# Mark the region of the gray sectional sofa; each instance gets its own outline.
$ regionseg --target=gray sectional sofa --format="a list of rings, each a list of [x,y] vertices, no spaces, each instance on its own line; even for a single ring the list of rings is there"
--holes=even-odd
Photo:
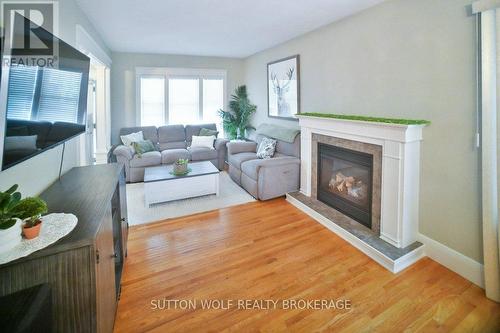
[[[226,152],[226,143],[229,141],[218,137],[215,142],[215,149],[201,148],[190,148],[192,137],[194,135],[198,135],[201,129],[204,128],[216,130],[216,124],[201,124],[199,125],[170,125],[158,127],[151,126],[145,127],[136,127],[122,128],[120,131],[120,136],[142,131],[145,139],[151,140],[159,150],[145,153],[140,156],[133,154],[130,148],[120,145],[114,147],[113,154],[118,162],[125,164],[126,178],[127,182],[141,182],[144,178],[144,169],[147,167],[174,163],[177,159],[182,158],[188,159],[192,161],[210,161],[221,171],[224,167]]]
[[[228,155],[229,173],[232,179],[257,199],[266,200],[285,195],[288,192],[299,190],[300,180],[300,135],[297,135],[293,143],[277,140],[276,151],[272,159],[259,159],[256,154],[257,147],[264,136],[258,135],[255,142],[231,142],[227,143]]]

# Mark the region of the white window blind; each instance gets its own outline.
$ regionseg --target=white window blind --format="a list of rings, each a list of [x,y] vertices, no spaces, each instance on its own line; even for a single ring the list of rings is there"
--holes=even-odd
[[[32,111],[38,68],[36,67],[30,67],[18,66],[16,67],[11,67],[10,69],[8,89],[9,91],[7,105],[7,118],[30,120]]]
[[[165,124],[165,79],[160,77],[141,77],[140,82],[140,97],[141,119],[141,126],[160,126]]]
[[[217,111],[224,108],[226,97],[226,71],[222,70],[178,68],[136,68],[137,95],[138,121],[142,126],[149,125],[160,126],[166,124],[180,124],[215,123],[222,136],[222,123]]]
[[[224,79],[203,79],[203,122],[208,123],[215,123],[222,135],[222,121],[218,114],[219,110],[224,108]]]
[[[169,124],[192,124],[199,123],[200,119],[199,102],[199,79],[169,79]]]
[[[39,120],[69,122],[74,123],[78,121],[78,111],[82,73],[44,68],[41,86],[39,106],[37,118]]]

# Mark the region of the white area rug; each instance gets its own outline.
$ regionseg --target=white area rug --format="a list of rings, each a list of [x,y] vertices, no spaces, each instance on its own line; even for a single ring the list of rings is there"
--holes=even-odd
[[[146,207],[144,195],[144,183],[135,183],[126,185],[127,195],[127,205],[129,225],[136,225],[158,221],[217,209],[255,201],[253,197],[231,180],[227,172],[221,172],[219,176],[220,185],[218,197],[214,195],[199,197],[152,205],[151,207]]]

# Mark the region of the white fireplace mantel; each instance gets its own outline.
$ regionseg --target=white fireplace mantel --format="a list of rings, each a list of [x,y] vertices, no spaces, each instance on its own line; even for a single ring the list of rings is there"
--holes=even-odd
[[[346,120],[298,115],[301,132],[301,192],[307,196],[311,197],[312,161],[312,137],[313,133],[377,145],[382,146],[381,214],[380,221],[380,238],[389,243],[399,248],[403,248],[415,242],[418,232],[420,157],[420,145],[424,125],[405,125],[371,122]]]

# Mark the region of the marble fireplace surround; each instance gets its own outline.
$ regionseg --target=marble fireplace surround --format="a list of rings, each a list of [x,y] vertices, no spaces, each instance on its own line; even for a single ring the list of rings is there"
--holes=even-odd
[[[288,201],[343,238],[392,272],[397,272],[409,266],[424,256],[424,246],[416,241],[418,230],[418,215],[420,168],[420,145],[424,125],[404,125],[358,121],[298,115],[301,132],[301,181],[300,192],[287,194]],[[380,217],[379,230],[371,230],[316,199],[317,142],[335,145],[349,149],[367,152],[374,155],[374,183],[376,179],[376,164],[380,166],[378,171],[380,175]],[[372,220],[374,214],[372,204]],[[377,158],[381,159],[379,164]]]
[[[311,158],[312,177],[311,184],[311,198],[317,199],[317,173],[318,167],[317,163],[318,159],[318,143],[322,143],[338,147],[349,149],[354,151],[367,153],[373,156],[373,163],[372,196],[372,205],[371,209],[372,221],[372,226],[371,230],[378,235],[380,234],[381,183],[382,171],[382,147],[377,145],[362,142],[343,139],[340,138],[313,133],[312,135]]]

